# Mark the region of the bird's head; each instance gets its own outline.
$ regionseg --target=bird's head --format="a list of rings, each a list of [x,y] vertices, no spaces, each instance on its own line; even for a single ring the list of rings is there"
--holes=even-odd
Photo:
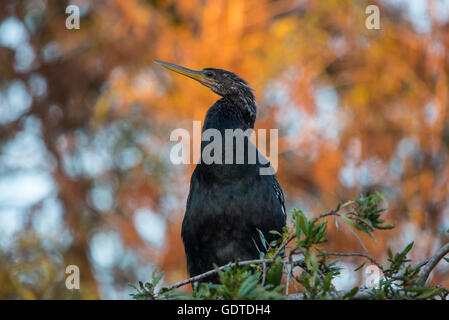
[[[225,70],[213,68],[207,68],[198,71],[192,70],[170,63],[157,60],[152,60],[156,63],[170,70],[191,78],[199,82],[209,88],[214,92],[224,97],[239,94],[246,94],[251,93],[252,95],[251,89],[245,81],[235,74]]]
[[[196,80],[210,89],[217,94],[232,101],[237,105],[243,108],[250,118],[252,123],[254,122],[256,114],[256,105],[251,87],[241,78],[235,74],[226,70],[211,68],[207,68],[197,71],[173,64],[157,60],[152,60],[156,63],[170,70],[191,78]]]

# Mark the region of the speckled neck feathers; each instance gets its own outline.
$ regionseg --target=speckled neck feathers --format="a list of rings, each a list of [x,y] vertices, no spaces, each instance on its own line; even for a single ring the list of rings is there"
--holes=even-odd
[[[246,83],[242,82],[235,89],[235,93],[228,96],[224,96],[224,98],[230,101],[241,109],[246,122],[245,125],[249,128],[254,128],[256,117],[257,104],[256,104],[252,90]]]
[[[204,69],[205,72],[211,71],[217,81],[211,84],[204,84],[207,86],[214,92],[220,95],[227,100],[240,109],[245,119],[245,126],[249,128],[253,128],[255,123],[257,106],[252,89],[242,78],[231,72],[224,70],[211,68]]]

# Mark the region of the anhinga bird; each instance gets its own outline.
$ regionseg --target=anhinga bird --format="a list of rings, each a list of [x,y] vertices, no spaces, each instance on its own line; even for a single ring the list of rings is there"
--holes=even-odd
[[[246,157],[244,164],[206,164],[202,162],[197,165],[192,175],[186,210],[182,226],[182,238],[184,242],[188,271],[192,277],[213,269],[214,264],[220,266],[236,260],[257,259],[261,256],[254,242],[260,241],[259,229],[263,233],[266,240],[270,242],[278,238],[269,230],[275,230],[281,233],[286,223],[286,218],[283,193],[274,175],[260,175],[260,167],[266,167],[267,159],[264,163],[258,159],[263,156],[259,152],[256,164],[251,164]],[[213,68],[205,68],[199,72],[169,63],[155,60],[153,61],[168,69],[198,81],[222,97],[208,110],[203,127],[203,132],[208,129],[217,129],[224,138],[226,129],[253,129],[256,117],[256,104],[252,90],[245,81],[232,72]],[[201,147],[202,152],[207,143],[203,141]],[[223,154],[227,151],[223,142]],[[246,146],[250,143],[246,137]]]

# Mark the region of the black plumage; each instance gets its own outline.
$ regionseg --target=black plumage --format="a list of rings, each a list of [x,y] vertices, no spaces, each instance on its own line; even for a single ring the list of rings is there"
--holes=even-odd
[[[268,166],[259,153],[255,165],[248,161],[248,146],[254,147],[245,136],[245,159],[244,164],[224,164],[225,155],[228,151],[224,139],[226,129],[253,129],[256,117],[256,103],[251,89],[245,81],[231,72],[219,69],[207,68],[200,71],[194,71],[175,65],[155,60],[164,67],[192,78],[203,84],[222,97],[208,110],[203,127],[203,133],[208,129],[216,129],[221,133],[223,150],[222,154],[223,164],[211,164],[199,163],[192,174],[189,194],[182,226],[182,238],[184,243],[189,275],[194,276],[213,269],[214,264],[220,266],[236,260],[258,259],[260,255],[257,248],[261,249],[259,229],[269,243],[278,237],[268,232],[271,230],[281,232],[286,220],[283,192],[274,175],[261,175],[259,169]],[[234,163],[236,159],[236,142],[233,146]],[[209,142],[203,141],[201,147],[202,152]]]

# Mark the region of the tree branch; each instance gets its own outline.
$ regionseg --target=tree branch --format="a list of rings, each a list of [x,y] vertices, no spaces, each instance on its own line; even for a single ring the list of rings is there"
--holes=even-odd
[[[262,284],[265,283],[267,269],[267,265],[274,263],[291,241],[297,237],[296,233],[292,233],[281,245],[271,259],[258,259],[229,263],[225,265],[196,276],[181,281],[163,288],[168,291],[181,287],[190,283],[196,282],[216,274],[220,271],[228,267],[233,267],[237,265],[242,266],[253,264],[263,264],[263,273]],[[423,286],[427,280],[431,272],[442,258],[449,253],[449,243],[448,243],[441,248],[440,248],[434,256],[421,262],[416,265],[415,269],[422,267],[416,284]],[[305,268],[305,264],[304,259],[293,261],[291,256],[295,253],[295,249],[289,253],[288,261],[284,261],[283,265],[289,265],[289,272],[287,282],[287,295],[295,299],[302,299],[302,294],[288,294],[288,285],[293,268],[297,266]],[[328,252],[317,256],[340,256],[345,257],[356,256],[365,258],[375,265],[385,274],[385,272],[381,264],[367,254],[359,253],[344,253]],[[360,288],[357,294],[350,299],[371,299],[370,289],[364,288]],[[329,216],[334,216],[339,217],[340,208],[329,211],[314,218],[315,221]],[[347,292],[341,291],[337,291],[337,297],[343,297]]]
[[[418,285],[424,286],[431,272],[439,262],[445,255],[449,253],[449,243],[446,243],[445,245],[438,250],[436,254],[429,259],[427,261],[424,265],[419,274],[418,280],[417,281]]]
[[[317,217],[313,219],[318,220],[328,216],[339,216],[341,215],[337,212],[340,210],[335,209],[333,210],[332,210],[318,216],[319,217]]]
[[[320,254],[320,256],[324,255],[339,256],[356,256],[363,257],[367,259],[374,264],[384,273],[384,270],[382,266],[374,259],[368,255],[361,253],[336,253],[328,252],[324,254]]]
[[[164,289],[171,290],[181,287],[190,283],[196,282],[215,274],[216,274],[224,269],[228,267],[233,267],[237,265],[241,266],[245,266],[245,265],[262,263],[266,265],[266,264],[270,264],[275,262],[275,259],[257,259],[253,260],[249,260],[238,262],[233,262],[201,274],[184,280],[176,283],[167,287]]]

